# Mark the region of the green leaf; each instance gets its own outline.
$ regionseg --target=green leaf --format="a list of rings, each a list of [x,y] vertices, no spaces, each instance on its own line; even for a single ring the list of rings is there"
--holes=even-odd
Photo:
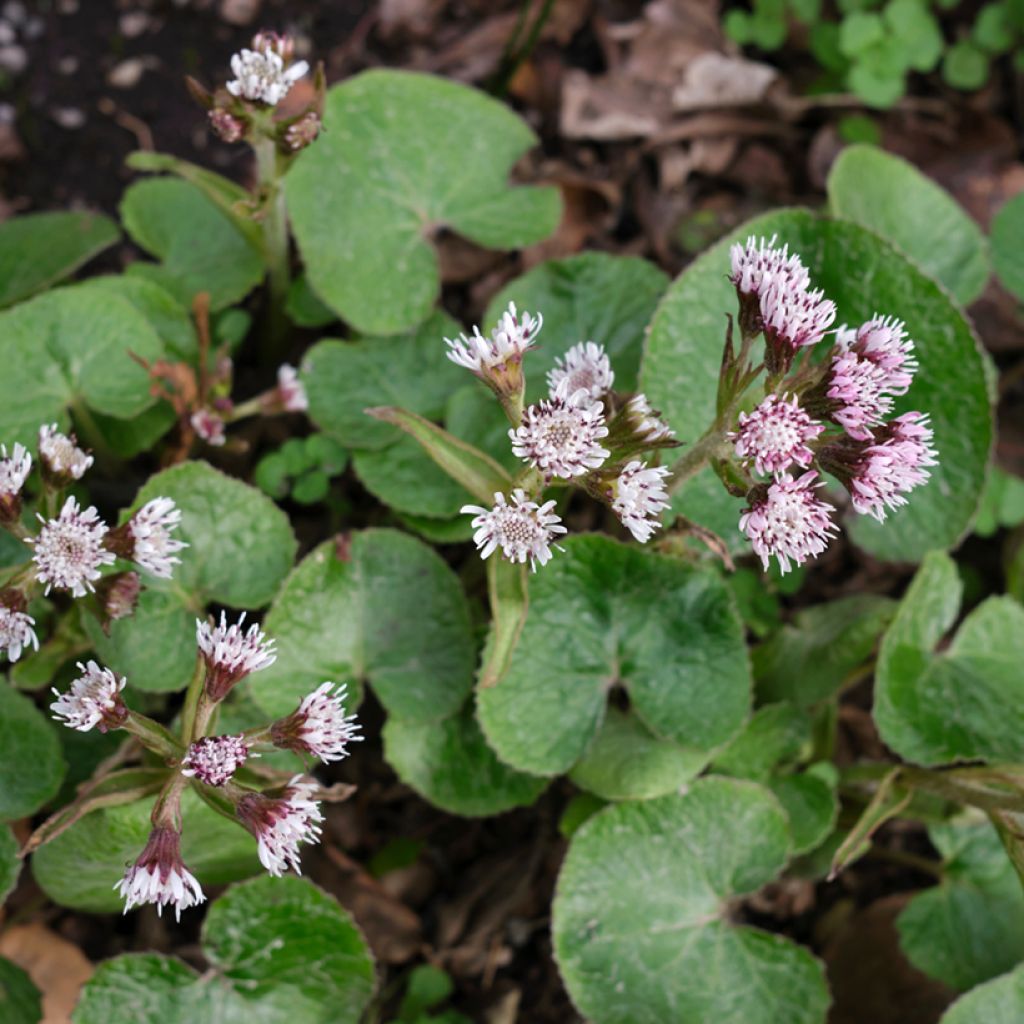
[[[126,300],[79,285],[55,290],[0,314],[0,330],[8,360],[0,382],[0,434],[8,446],[17,441],[34,447],[40,424],[56,421],[67,425],[66,408],[82,403],[94,411],[125,419],[136,416],[154,404],[147,372],[131,358],[130,352],[152,361],[163,356],[163,345],[148,321]]]
[[[828,181],[829,205],[837,216],[855,221],[885,237],[904,252],[926,272],[948,288],[965,305],[978,297],[984,288],[990,273],[987,244],[980,228],[950,195],[905,160],[870,146],[852,146],[843,151],[832,167]],[[907,0],[913,6],[919,0]]]
[[[26,972],[6,958],[0,957],[0,1015],[6,1024],[37,1024],[44,1019],[40,993]]]
[[[997,466],[991,466],[982,496],[978,514],[974,523],[974,534],[984,537],[990,537],[1001,527],[1014,527],[1024,522],[1024,480],[1017,476],[1003,471]]]
[[[898,102],[906,92],[906,79],[905,70],[894,68],[886,49],[880,44],[878,49],[869,50],[859,55],[847,74],[848,88],[869,106],[883,110],[888,109]]]
[[[412,332],[389,338],[366,338],[348,342],[328,340],[319,342],[303,357],[302,376],[309,399],[309,415],[313,422],[342,444],[356,449],[382,449],[401,436],[394,426],[370,416],[365,410],[380,406],[394,406],[433,420],[441,420],[449,397],[466,382],[466,371],[445,358],[445,337],[457,337],[459,326],[446,314],[438,310]]]
[[[120,212],[125,228],[139,246],[161,261],[163,271],[179,290],[174,293],[187,296],[186,305],[200,292],[209,292],[212,310],[218,310],[239,301],[263,279],[264,263],[260,252],[226,213],[196,186],[176,177],[140,180],[127,188],[120,205]]]
[[[771,778],[768,785],[783,807],[788,817],[792,839],[792,851],[794,855],[801,855],[813,850],[827,838],[835,826],[839,811],[839,804],[835,789],[835,771],[830,763],[814,767],[803,773]],[[823,770],[815,772],[815,767]]]
[[[33,854],[31,864],[35,880],[51,899],[60,905],[92,913],[121,912],[124,902],[113,888],[123,875],[127,863],[134,862],[146,844],[151,828],[150,816],[153,803],[152,798],[92,811]],[[211,810],[191,788],[183,796],[182,858],[204,887],[220,885],[261,871],[254,840],[240,824],[235,824]]]
[[[980,88],[987,82],[990,73],[989,58],[983,51],[966,39],[961,39],[947,49],[942,66],[942,75],[946,83],[953,87],[966,91],[973,91]]]
[[[21,871],[21,861],[18,856],[19,844],[14,834],[8,826],[0,824],[0,906],[4,903],[10,892],[14,889]]]
[[[54,797],[59,788],[67,767],[62,754],[55,727],[28,697],[11,688],[5,681],[0,681],[0,821],[19,819],[32,814]]]
[[[325,130],[317,145],[304,150],[285,179],[288,208],[310,284],[330,307],[362,333],[397,334],[426,318],[439,292],[438,260],[429,238],[444,226],[487,248],[513,249],[539,241],[555,230],[561,210],[558,195],[553,188],[509,187],[507,180],[512,164],[537,141],[532,131],[502,103],[455,82],[409,72],[372,70],[349,79],[328,91],[324,115]]]
[[[1011,972],[978,986],[958,999],[946,1012],[940,1020],[940,1024],[1016,1024],[1024,1017],[1024,968],[1019,967]]]
[[[742,1021],[746,1024],[823,1024],[829,1000],[823,969],[810,953],[781,936],[729,923],[729,901],[772,880],[787,861],[789,837],[785,815],[772,795],[754,783],[710,777],[696,781],[684,796],[671,795],[644,802],[613,805],[588,820],[573,837],[557,883],[552,926],[557,962],[570,995],[580,1012],[595,1024],[665,1024],[670,1021]]]
[[[0,308],[23,300],[69,276],[82,265],[119,240],[120,234],[116,225],[108,218],[94,213],[76,212],[43,212],[11,218],[0,224]]]
[[[582,757],[571,770],[569,777],[577,786],[606,800],[647,799],[679,790],[706,766],[707,754],[680,746],[670,741],[656,738],[635,715],[624,713],[610,706],[598,732]]]
[[[885,35],[885,25],[879,14],[857,11],[846,16],[842,21],[840,27],[839,46],[842,53],[849,58],[854,58],[875,46]]]
[[[415,966],[409,976],[409,980],[398,1011],[398,1021],[414,1021],[421,1015],[432,1009],[448,998],[454,990],[454,985],[450,977],[445,971],[428,964]]]
[[[449,813],[472,817],[499,814],[514,807],[531,805],[548,784],[548,780],[518,772],[500,762],[487,744],[470,708],[466,707],[460,712],[439,722],[410,721],[391,716],[384,727],[385,758],[402,780],[431,803]]]
[[[801,709],[789,703],[778,703],[759,708],[738,735],[714,758],[712,767],[715,772],[762,781],[781,766],[790,764],[810,751],[811,718]]]
[[[653,405],[661,410],[682,441],[692,443],[714,419],[716,390],[724,340],[724,313],[736,311],[735,291],[727,278],[729,245],[753,235],[777,235],[808,264],[812,281],[838,304],[838,322],[861,323],[879,312],[904,318],[922,364],[908,395],[897,402],[896,415],[915,408],[930,413],[941,461],[928,484],[914,494],[911,501],[881,524],[865,516],[856,516],[851,527],[855,542],[878,557],[902,561],[919,560],[929,549],[953,546],[967,529],[977,504],[992,438],[991,412],[982,353],[968,323],[949,297],[886,242],[854,223],[822,219],[803,211],[782,211],[749,222],[688,266],[667,292],[651,325],[641,378],[642,385]]]
[[[263,877],[231,888],[212,905],[203,926],[203,953],[214,969],[202,976],[179,960],[154,954],[127,954],[103,962],[85,987],[72,1019],[75,1024],[131,1024],[145,1019],[170,1024],[189,1024],[196,1021],[236,1024],[287,1021],[291,1024],[357,1024],[374,991],[374,973],[371,955],[348,913],[334,899],[304,879],[288,876],[278,879]]]
[[[490,301],[480,330],[493,326],[513,301],[519,310],[543,314],[544,322],[537,349],[528,352],[523,366],[527,381],[527,399],[532,402],[547,395],[546,375],[565,352],[578,342],[591,340],[604,346],[616,375],[615,386],[619,391],[635,390],[645,330],[668,283],[666,275],[654,265],[642,259],[599,252],[589,252],[562,259],[543,262],[503,287]]]
[[[1021,244],[1021,239],[1024,235],[1024,192],[1011,199],[1000,208],[993,219],[991,230],[991,241],[993,261],[996,273],[1004,287],[1018,299],[1024,302],[1024,248]]]
[[[321,328],[336,321],[336,315],[311,288],[305,274],[301,274],[291,282],[285,304],[285,312],[295,325],[310,328]]]
[[[439,556],[415,538],[390,530],[369,530],[351,535],[350,541],[325,542],[308,555],[289,577],[265,620],[264,629],[277,640],[278,658],[274,665],[252,677],[248,685],[253,698],[270,716],[289,714],[303,697],[325,680],[349,684],[353,708],[359,705],[362,681],[368,681],[388,713],[418,721],[434,721],[458,711],[472,687],[475,653],[466,600],[457,578]]]
[[[973,40],[983,49],[995,55],[1000,55],[1012,49],[1016,40],[1016,33],[1011,22],[1009,13],[1006,3],[987,3],[978,13],[972,31]]]
[[[928,835],[943,857],[943,878],[939,885],[915,895],[897,919],[901,947],[914,966],[954,989],[965,991],[1014,967],[1024,958],[1024,896],[1019,879],[993,826],[984,818],[968,812],[946,824],[930,826]]]
[[[882,134],[876,119],[866,115],[847,115],[840,120],[837,125],[838,134],[842,140],[851,144],[858,143],[877,146],[881,144]]]
[[[628,692],[632,710],[655,735],[707,756],[739,731],[749,709],[750,677],[743,632],[729,590],[717,575],[596,535],[576,535],[564,541],[565,551],[530,579],[530,611],[507,672],[498,685],[478,692],[478,714],[486,736],[502,760],[528,773],[551,775],[566,771],[584,754],[605,717],[609,690],[619,685]]]
[[[938,21],[928,8],[926,0],[890,0],[883,12],[884,20],[896,40],[906,48],[909,66],[918,72],[929,72],[935,68],[945,48],[945,41]]]
[[[765,701],[790,700],[801,706],[810,706],[835,695],[849,675],[868,661],[882,632],[891,620],[896,606],[892,600],[877,595],[860,594],[804,609],[797,613],[792,624],[783,625],[770,639],[752,650],[752,662],[759,698]]]
[[[1021,760],[1024,755],[1024,679],[1019,670],[1024,654],[1024,608],[1010,597],[989,597],[965,618],[953,639],[940,654],[932,652],[956,617],[962,586],[954,564],[938,552],[926,561],[913,581],[882,643],[877,664],[874,717],[883,740],[905,759],[923,764],[939,764],[959,760]]]

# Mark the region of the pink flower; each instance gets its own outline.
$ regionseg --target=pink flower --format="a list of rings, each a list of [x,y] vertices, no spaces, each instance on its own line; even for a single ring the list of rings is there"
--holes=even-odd
[[[893,510],[908,503],[905,495],[928,480],[930,476],[929,467],[937,464],[937,453],[932,445],[933,433],[926,416],[918,412],[910,412],[895,419],[875,434],[876,443],[864,448],[847,483],[853,507],[858,513],[871,515],[879,521],[885,520],[888,509]]]
[[[781,278],[772,282],[760,295],[760,308],[766,340],[771,347],[788,350],[790,357],[797,349],[814,345],[822,339],[835,320],[836,308],[833,302],[824,298],[823,292],[794,287],[792,283]]]
[[[191,426],[199,438],[211,446],[220,447],[226,443],[225,420],[212,410],[204,408],[196,411],[191,418]]]
[[[769,239],[749,237],[745,245],[735,244],[730,249],[731,265],[730,279],[741,295],[759,295],[774,281],[784,282],[789,288],[799,291],[809,287],[809,275],[798,254],[788,254],[788,246],[776,247],[776,235]]]
[[[802,409],[796,396],[792,398],[771,394],[750,414],[740,413],[738,430],[729,435],[735,446],[737,454],[744,459],[754,461],[756,471],[761,474],[773,474],[787,469],[794,464],[806,468],[812,463],[814,453],[806,444],[815,439],[824,429],[823,425],[815,421]]]
[[[319,843],[323,818],[317,802],[311,799],[317,785],[296,775],[291,780],[279,799],[252,792],[242,797],[237,807],[237,814],[242,823],[257,839],[259,860],[272,876],[279,876],[289,867],[301,874],[299,848],[300,843]]]
[[[180,852],[180,834],[172,829],[158,826],[154,828],[144,849],[134,864],[128,867],[122,880],[114,886],[125,901],[125,913],[137,906],[149,903],[155,904],[159,915],[165,905],[174,905],[176,920],[180,920],[181,910],[205,902],[205,897],[197,880],[184,866]]]
[[[243,630],[245,613],[240,616],[238,622],[229,626],[226,621],[226,614],[222,611],[220,624],[214,627],[204,620],[197,620],[197,644],[206,662],[206,677],[205,686],[208,697],[215,702],[223,700],[234,685],[251,673],[269,667],[276,659],[275,641],[268,638],[257,624],[251,624],[247,630]]]
[[[183,775],[196,778],[207,785],[217,787],[222,786],[233,777],[237,769],[243,765],[249,756],[249,748],[244,737],[240,735],[205,736],[192,744],[181,762],[181,771]]]
[[[326,763],[344,758],[348,753],[348,743],[363,740],[355,715],[346,715],[345,702],[347,688],[345,684],[339,685],[334,693],[335,683],[325,681],[319,688],[306,696],[294,713],[274,723],[271,729],[271,739],[276,746],[302,753],[308,753]]]
[[[742,514],[739,525],[748,538],[766,571],[771,557],[776,557],[783,575],[789,571],[791,561],[797,565],[824,551],[836,529],[829,516],[834,507],[816,498],[815,489],[822,484],[815,471],[809,471],[794,479],[786,475],[778,475],[772,484],[756,487],[748,497],[749,508]]]

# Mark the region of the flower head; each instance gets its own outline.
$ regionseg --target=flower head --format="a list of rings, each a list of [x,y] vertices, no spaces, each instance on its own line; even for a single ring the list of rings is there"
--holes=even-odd
[[[301,874],[299,848],[300,843],[319,843],[323,818],[318,804],[312,797],[317,787],[297,774],[291,780],[279,798],[268,797],[260,793],[247,793],[238,803],[237,814],[242,823],[257,839],[259,860],[272,876],[279,876],[289,867]]]
[[[305,412],[308,408],[308,400],[306,390],[295,368],[288,364],[282,364],[278,371],[278,383],[275,396],[278,404],[285,412]]]
[[[33,559],[37,567],[37,579],[45,585],[47,595],[53,587],[68,590],[77,598],[94,589],[94,581],[101,577],[100,567],[115,562],[115,555],[103,546],[108,530],[93,506],[82,512],[75,498],[71,496],[67,498],[58,518],[49,520],[40,518],[43,524],[38,536],[28,540],[34,547]]]
[[[193,777],[210,786],[220,787],[230,780],[240,766],[245,763],[249,755],[249,748],[244,736],[240,735],[205,736],[192,743],[181,763],[181,771],[183,775]]]
[[[658,513],[669,506],[670,499],[664,483],[671,474],[666,467],[648,467],[642,461],[634,460],[629,462],[612,485],[612,507],[623,524],[640,543],[646,543],[661,524]]]
[[[930,476],[929,467],[937,464],[937,453],[932,444],[933,433],[926,416],[918,412],[911,412],[897,418],[875,433],[876,443],[864,447],[857,458],[852,473],[845,478],[853,507],[858,513],[871,515],[879,521],[886,519],[887,509],[894,510],[907,503],[906,494],[927,481]]]
[[[134,864],[128,867],[122,880],[114,886],[125,901],[125,913],[137,906],[151,903],[156,905],[158,914],[162,914],[163,907],[169,904],[174,906],[176,919],[180,920],[181,911],[205,901],[205,897],[197,880],[183,864],[180,851],[180,834],[173,829],[157,826],[152,831],[144,849]]]
[[[770,485],[755,487],[748,498],[749,508],[742,514],[739,525],[748,538],[766,571],[772,556],[776,557],[783,575],[790,570],[790,560],[798,565],[824,551],[836,528],[829,516],[834,507],[816,498],[815,489],[822,484],[815,471],[808,471],[796,479],[780,474]]]
[[[212,130],[223,142],[231,144],[241,141],[245,135],[247,126],[246,122],[223,109],[216,108],[209,111],[208,116]]]
[[[335,683],[325,682],[304,698],[294,713],[274,723],[271,729],[271,737],[275,746],[301,753],[308,753],[326,763],[344,758],[348,753],[348,743],[363,740],[355,715],[345,716],[345,702],[347,691],[345,684],[340,684],[332,695]]]
[[[473,538],[484,560],[500,547],[504,557],[513,562],[524,563],[529,560],[534,571],[537,563],[546,564],[551,558],[551,544],[556,536],[566,532],[559,517],[551,511],[556,503],[550,500],[541,506],[527,499],[525,492],[518,488],[512,495],[512,504],[507,504],[504,494],[494,493],[495,505],[490,509],[472,505],[463,506],[460,512],[475,515],[472,525],[476,531]]]
[[[830,300],[825,299],[822,291],[794,287],[791,282],[779,279],[771,283],[760,295],[760,308],[766,340],[770,348],[784,350],[790,360],[797,349],[814,345],[822,339],[834,321],[836,314],[835,304]]]
[[[186,542],[173,538],[171,534],[180,525],[181,513],[173,500],[165,497],[158,497],[149,501],[133,515],[126,525],[132,548],[128,555],[138,566],[159,578],[171,578],[174,564],[181,564],[176,553],[189,546]]]
[[[611,388],[614,382],[614,376],[609,359],[603,347],[591,341],[577,343],[564,356],[557,359],[555,367],[548,373],[547,378],[550,394],[554,397],[564,380],[567,394],[573,395],[582,390],[591,401],[599,401]]]
[[[30,472],[33,458],[21,444],[15,444],[9,456],[5,445],[0,445],[0,522],[13,522],[19,518],[21,510],[21,490]]]
[[[9,601],[6,592],[0,595],[0,652],[4,652],[12,663],[18,661],[23,651],[30,647],[38,651],[39,645],[34,629],[35,620],[24,611],[24,599],[20,594],[14,599]]]
[[[243,631],[245,612],[241,615],[238,622],[229,626],[222,610],[220,625],[214,626],[203,620],[197,620],[197,644],[206,661],[207,673],[205,686],[208,697],[215,702],[221,701],[236,683],[251,673],[268,667],[276,661],[275,641],[267,638],[258,624],[251,624],[248,629]]]
[[[675,433],[661,418],[661,413],[653,410],[645,394],[639,393],[629,400],[626,407],[625,416],[634,435],[639,443],[648,446],[656,446],[675,441]]]
[[[112,622],[128,617],[135,611],[142,588],[139,575],[134,570],[106,575],[97,583],[96,592],[102,612],[101,624],[107,634]]]
[[[753,460],[757,472],[761,474],[773,474],[787,469],[794,464],[807,468],[813,459],[813,451],[806,445],[824,431],[824,425],[816,422],[802,409],[796,396],[789,398],[770,393],[753,412],[739,414],[739,429],[729,435],[739,456],[746,460]]]
[[[913,375],[919,367],[914,351],[914,343],[908,336],[903,322],[893,317],[882,317],[876,314],[874,318],[864,323],[854,332],[840,329],[837,333],[837,343],[852,350],[860,357],[876,365],[887,373],[886,388],[894,395],[905,394],[911,383]]]
[[[87,732],[96,726],[102,732],[121,726],[127,718],[128,711],[121,697],[121,692],[126,684],[126,679],[90,660],[87,664],[77,663],[82,675],[73,681],[68,692],[63,695],[53,687],[52,691],[58,699],[49,706],[55,719],[70,728]]]
[[[306,74],[309,65],[304,61],[299,61],[287,66],[281,55],[273,48],[269,46],[261,50],[244,49],[231,57],[231,69],[236,78],[227,83],[227,89],[233,96],[254,102],[259,102],[274,106],[286,96],[294,82]]]
[[[780,248],[775,245],[777,236],[773,235],[769,240],[749,236],[744,246],[737,242],[730,249],[731,267],[730,279],[741,295],[759,295],[774,282],[783,282],[792,289],[803,290],[809,286],[809,275],[798,254],[789,254],[787,244]]]
[[[543,318],[539,313],[535,318],[528,313],[519,314],[514,303],[510,303],[488,339],[482,336],[478,327],[474,325],[472,337],[461,334],[458,339],[444,339],[449,348],[447,355],[450,360],[469,370],[490,386],[500,396],[520,394],[523,386],[521,363],[524,354],[533,344],[543,324]]]
[[[509,431],[514,454],[550,476],[567,478],[581,475],[601,466],[610,453],[597,442],[608,435],[601,403],[591,401],[586,392],[581,390],[570,396],[567,391],[567,381],[563,380],[554,396],[529,407],[523,413],[521,425]]]
[[[199,438],[211,446],[220,447],[226,443],[225,422],[222,417],[212,410],[203,407],[192,414],[190,422],[193,429]]]
[[[78,447],[77,440],[74,435],[65,435],[58,430],[56,423],[40,427],[38,444],[40,460],[44,471],[60,482],[65,483],[75,480],[80,480],[93,463],[93,457]]]
[[[314,111],[308,111],[297,120],[286,128],[284,136],[284,140],[288,148],[293,151],[297,151],[307,147],[319,136],[322,126],[320,116]]]

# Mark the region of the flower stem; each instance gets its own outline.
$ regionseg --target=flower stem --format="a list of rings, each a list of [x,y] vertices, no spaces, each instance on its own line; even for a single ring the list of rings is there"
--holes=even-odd
[[[179,759],[183,754],[183,748],[177,739],[162,726],[147,717],[136,712],[129,712],[128,717],[121,727],[134,736],[147,748],[166,760]]]
[[[201,653],[197,655],[195,667],[187,691],[182,716],[182,738],[183,746],[187,749],[196,737],[197,710],[204,687],[206,672],[206,663]]]
[[[269,364],[279,363],[287,326],[284,308],[290,284],[290,260],[287,212],[276,143],[273,138],[258,137],[253,143],[256,155],[260,190],[265,202],[264,215],[262,223],[268,272],[268,313],[264,327],[264,356]]]

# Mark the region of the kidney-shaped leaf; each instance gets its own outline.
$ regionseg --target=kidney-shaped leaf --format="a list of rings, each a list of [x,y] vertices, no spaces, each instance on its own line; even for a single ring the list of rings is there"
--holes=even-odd
[[[359,704],[361,682],[368,681],[389,713],[420,721],[443,718],[459,709],[472,686],[475,652],[466,601],[457,577],[436,553],[413,537],[391,530],[369,530],[320,545],[302,561],[285,583],[265,621],[265,630],[278,641],[278,658],[274,665],[250,678],[252,698],[270,715],[287,714],[309,692],[326,680],[349,684],[353,708]]]
[[[823,969],[810,953],[781,936],[729,923],[729,900],[771,881],[787,861],[789,834],[785,815],[773,795],[755,783],[711,777],[697,781],[684,796],[670,795],[646,802],[617,804],[597,813],[574,834],[559,877],[553,909],[553,935],[560,971],[575,1005],[593,1024],[651,1024],[741,1021],[745,1024],[823,1024],[829,1000]]]
[[[441,227],[448,227],[482,246],[509,250],[541,240],[557,226],[560,204],[554,188],[509,187],[508,174],[515,161],[537,141],[531,129],[502,103],[455,82],[416,73],[373,70],[350,79],[328,91],[324,117],[325,131],[316,145],[305,149],[286,179],[287,204],[310,284],[326,303],[361,332],[386,334],[408,329],[426,317],[439,291],[438,260],[428,238]]]
[[[1024,967],[1019,967],[1009,973],[978,986],[957,1000],[941,1018],[940,1024],[1016,1024],[1024,1018]]]
[[[0,679],[0,821],[19,819],[36,811],[56,795],[67,768],[61,749],[55,727],[27,696],[19,693]]]
[[[896,401],[896,414],[915,408],[931,415],[939,461],[928,484],[914,493],[909,503],[880,524],[866,516],[854,516],[849,523],[855,540],[873,555],[899,561],[919,560],[928,550],[955,545],[967,528],[977,507],[993,435],[991,409],[983,354],[967,321],[944,290],[886,241],[855,223],[828,220],[804,211],[783,211],[751,220],[688,266],[667,292],[651,325],[640,381],[654,406],[660,408],[683,442],[694,442],[712,422],[725,329],[725,313],[736,313],[736,296],[728,278],[730,245],[751,235],[776,236],[804,259],[814,284],[837,303],[839,323],[857,324],[879,313],[902,317],[915,344],[921,367],[908,394]],[[691,517],[700,521],[699,509]]]
[[[530,580],[528,615],[506,673],[497,685],[478,692],[478,714],[485,733],[501,759],[523,771],[550,776],[567,770],[584,754],[605,717],[609,691],[617,685],[626,688],[633,711],[655,735],[706,755],[730,739],[740,728],[750,707],[750,674],[742,628],[729,590],[719,576],[595,535],[568,538],[558,556]]]
[[[173,1024],[207,1021],[219,1024],[284,1021],[294,1024],[356,1024],[374,991],[373,958],[349,915],[334,899],[304,879],[288,876],[278,879],[264,877],[232,887],[212,905],[203,927],[204,955],[216,969],[202,976],[179,960],[154,954],[128,954],[103,962],[85,987],[72,1019],[75,1024],[128,1024],[142,1020]]]

